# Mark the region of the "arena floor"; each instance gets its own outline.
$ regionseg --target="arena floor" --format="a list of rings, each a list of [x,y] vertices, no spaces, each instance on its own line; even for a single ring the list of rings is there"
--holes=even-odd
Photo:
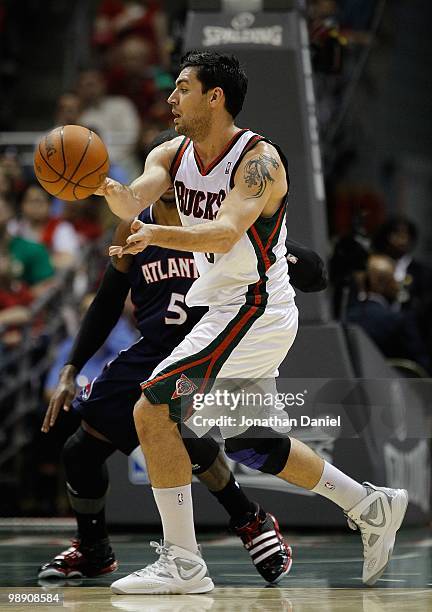
[[[0,610],[54,610],[58,605],[10,604],[8,594],[13,593],[33,592],[60,593],[64,595],[64,606],[78,612],[115,610],[167,612],[226,612],[280,611],[287,612],[332,611],[349,612],[353,611],[376,612],[394,610],[424,611],[432,609],[432,539],[430,530],[406,529],[400,534],[390,568],[373,588],[364,588],[360,579],[362,561],[360,539],[354,534],[340,532],[304,534],[284,533],[294,549],[294,563],[290,574],[276,587],[267,587],[253,569],[248,557],[236,538],[204,537],[204,554],[216,587],[209,595],[171,596],[119,596],[110,594],[109,586],[112,581],[141,567],[155,558],[147,542],[152,538],[143,534],[123,535],[117,534],[112,537],[115,550],[121,565],[116,573],[97,579],[78,580],[60,583],[39,582],[35,576],[38,565],[46,561],[69,543],[69,538],[30,534],[14,535],[0,534]]]

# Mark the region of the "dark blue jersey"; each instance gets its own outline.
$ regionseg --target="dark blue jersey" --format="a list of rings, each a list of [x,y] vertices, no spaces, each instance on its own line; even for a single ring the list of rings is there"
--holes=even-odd
[[[164,348],[169,352],[178,344],[204,314],[208,308],[195,307],[191,308],[186,306],[184,298],[194,280],[199,276],[192,253],[153,246],[149,246],[142,252],[134,256],[133,261],[128,273],[131,287],[131,298],[135,308],[136,324],[142,335],[148,341],[160,348],[162,353]],[[139,219],[145,223],[154,223],[152,215],[152,206],[139,214]]]

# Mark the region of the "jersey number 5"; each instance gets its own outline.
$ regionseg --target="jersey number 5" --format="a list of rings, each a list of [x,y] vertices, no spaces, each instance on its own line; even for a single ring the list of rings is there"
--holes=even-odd
[[[171,312],[176,314],[176,316],[169,317],[165,316],[165,324],[175,324],[180,325],[186,322],[187,318],[187,313],[183,307],[179,305],[179,303],[184,304],[185,296],[181,294],[173,292],[171,295],[170,302],[167,308],[167,312]]]

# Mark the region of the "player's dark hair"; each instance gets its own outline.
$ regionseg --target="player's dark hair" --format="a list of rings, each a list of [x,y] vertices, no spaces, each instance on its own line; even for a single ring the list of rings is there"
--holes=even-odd
[[[182,70],[187,67],[196,67],[197,71],[196,75],[202,86],[203,94],[215,87],[219,87],[224,91],[225,97],[225,105],[226,109],[234,119],[242,109],[247,90],[248,80],[247,76],[238,59],[233,55],[221,54],[215,51],[203,51],[193,50],[186,53],[181,59],[180,69]]]

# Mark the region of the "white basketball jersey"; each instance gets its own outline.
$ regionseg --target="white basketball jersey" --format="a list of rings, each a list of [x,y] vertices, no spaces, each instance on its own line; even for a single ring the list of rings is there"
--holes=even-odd
[[[286,239],[285,202],[271,218],[260,217],[228,253],[194,253],[199,275],[186,296],[186,305],[198,306],[250,304],[263,307],[267,304],[281,304],[291,301],[296,294],[289,282],[285,243]],[[265,139],[252,131],[244,129],[236,133],[224,150],[208,167],[204,168],[191,140],[184,138],[174,158],[171,168],[171,174],[175,190],[177,205],[182,225],[187,226],[203,223],[215,219],[222,202],[233,186],[234,175],[243,156],[260,141]]]

